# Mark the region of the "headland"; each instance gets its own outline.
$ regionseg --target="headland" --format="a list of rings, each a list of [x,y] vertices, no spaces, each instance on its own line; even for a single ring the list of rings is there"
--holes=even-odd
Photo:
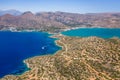
[[[56,42],[58,45],[62,47],[62,50],[60,50],[53,55],[38,56],[31,58],[25,60],[25,63],[32,69],[19,76],[12,75],[8,75],[1,79],[2,80],[10,80],[8,79],[17,80],[119,80],[120,78],[120,45],[120,40],[119,38],[101,39],[103,38],[93,37],[82,38],[78,37],[70,37],[62,35],[55,35],[52,37],[59,38]]]

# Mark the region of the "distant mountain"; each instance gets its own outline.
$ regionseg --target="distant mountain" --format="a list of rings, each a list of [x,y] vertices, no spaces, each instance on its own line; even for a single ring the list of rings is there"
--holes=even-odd
[[[60,30],[68,28],[81,27],[110,27],[108,28],[115,27],[120,27],[120,13],[97,13],[81,14],[72,13],[60,12],[44,12],[33,14],[32,12],[28,11],[18,16],[13,15],[9,14],[8,14],[1,16],[0,17],[0,29],[12,27],[22,30],[20,29],[36,29],[44,31],[49,31],[54,32],[52,31],[58,32]]]
[[[0,16],[7,14],[11,14],[12,15],[17,16],[22,14],[22,12],[15,10],[0,10]]]

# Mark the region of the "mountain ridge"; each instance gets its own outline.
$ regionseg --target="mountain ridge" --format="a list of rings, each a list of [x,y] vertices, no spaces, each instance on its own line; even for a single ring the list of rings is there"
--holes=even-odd
[[[60,12],[40,12],[35,14],[29,11],[25,12],[20,15],[16,16],[9,14],[9,17],[8,14],[1,16],[0,17],[0,28],[4,26],[6,26],[6,28],[13,27],[17,29],[21,29],[19,30],[26,29],[36,29],[44,31],[59,32],[59,31],[67,28],[82,27],[101,27],[114,28],[112,27],[117,28],[119,28],[120,26],[120,14],[119,12],[115,13],[97,13],[81,14],[76,13]]]
[[[18,16],[22,14],[22,12],[17,10],[11,9],[9,10],[0,10],[0,16],[2,16],[6,14],[10,14],[16,16]]]

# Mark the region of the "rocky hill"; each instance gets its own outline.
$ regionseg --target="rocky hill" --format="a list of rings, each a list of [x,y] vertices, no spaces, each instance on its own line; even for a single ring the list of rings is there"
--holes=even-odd
[[[0,29],[7,29],[11,27],[13,27],[19,30],[26,29],[36,29],[40,30],[49,31],[53,32],[54,31],[58,32],[63,29],[74,27],[110,27],[108,28],[113,27],[120,27],[120,13],[99,13],[83,14],[72,13],[58,12],[43,12],[34,14],[31,12],[27,12],[23,13],[24,14],[18,16],[14,16],[10,14],[5,14],[7,15],[0,16]]]

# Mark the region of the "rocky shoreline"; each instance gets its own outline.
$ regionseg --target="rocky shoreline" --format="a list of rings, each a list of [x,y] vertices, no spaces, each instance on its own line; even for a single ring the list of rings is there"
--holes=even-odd
[[[83,80],[81,79],[90,80],[119,80],[120,78],[119,74],[120,72],[119,62],[120,60],[120,46],[119,48],[120,43],[120,39],[117,38],[105,39],[100,38],[96,37],[81,38],[75,37],[69,37],[61,35],[55,35],[52,37],[58,38],[60,39],[56,41],[57,45],[61,46],[62,48],[62,50],[60,50],[53,55],[38,56],[31,58],[25,60],[25,63],[32,69],[19,76],[11,75],[5,76],[4,78],[0,79],[1,80],[10,80],[8,79],[17,80],[69,80]]]

